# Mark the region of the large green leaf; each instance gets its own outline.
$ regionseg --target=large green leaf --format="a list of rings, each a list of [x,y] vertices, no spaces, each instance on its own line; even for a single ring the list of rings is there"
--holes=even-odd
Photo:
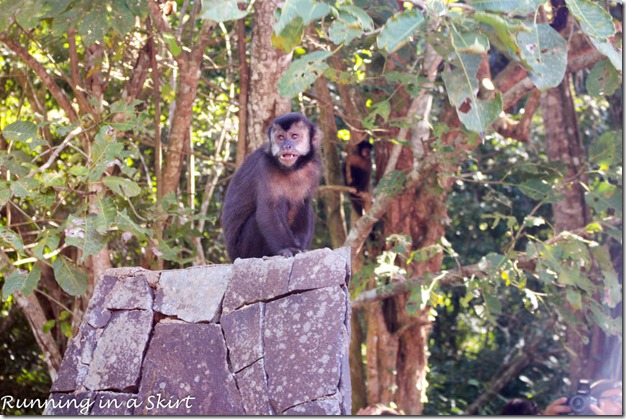
[[[83,20],[78,22],[77,31],[81,36],[84,44],[88,46],[102,40],[108,31],[109,27],[109,23],[106,18],[108,13],[104,2],[92,2],[92,8],[86,14]]]
[[[529,32],[528,27],[518,20],[503,18],[504,17],[492,13],[480,12],[476,12],[474,16],[474,20],[485,24],[492,30],[495,35],[494,40],[497,40],[504,52],[512,59],[518,60],[521,54],[520,47],[518,46],[516,37],[519,32]]]
[[[544,3],[544,0],[471,0],[469,3],[477,10],[499,12],[509,14],[519,14],[524,15],[534,13],[540,5]]]
[[[312,0],[287,0],[282,7],[278,21],[274,24],[273,29],[276,34],[280,34],[289,24],[292,21],[298,17],[301,18],[305,26],[313,21],[321,19],[330,13],[331,9],[328,5]]]
[[[590,162],[599,166],[601,170],[605,171],[614,164],[621,164],[623,147],[622,142],[622,131],[610,131],[605,133],[599,138],[592,142],[589,149],[589,160]]]
[[[543,201],[547,203],[557,202],[558,198],[551,187],[553,186],[543,179],[534,178],[525,181],[519,184],[518,187],[522,193],[535,200],[539,201]]]
[[[339,16],[331,25],[328,32],[331,41],[335,44],[348,44],[353,40],[362,36],[363,30],[357,18],[348,14],[340,12]]]
[[[40,185],[38,181],[32,178],[24,178],[11,182],[11,190],[13,194],[17,197],[25,199],[28,198],[33,198],[38,192]]]
[[[568,9],[580,24],[583,31],[588,35],[598,40],[602,40],[615,34],[615,28],[610,15],[599,3],[589,0],[565,0]]]
[[[129,8],[125,0],[112,0],[112,6],[109,23],[111,28],[121,37],[123,37],[127,34],[132,31],[135,25],[135,15]]]
[[[21,250],[25,247],[20,236],[11,230],[5,227],[0,225],[0,243],[4,243],[8,245],[13,249],[17,250]]]
[[[308,89],[315,81],[329,66],[325,61],[333,53],[328,51],[316,51],[305,55],[298,59],[293,61],[288,69],[282,75],[278,83],[278,89],[281,96],[290,98],[294,97]]]
[[[608,40],[597,40],[591,37],[590,40],[595,47],[603,54],[608,57],[611,63],[618,71],[622,72],[622,58],[623,54]]]
[[[388,19],[377,38],[377,44],[378,48],[383,49],[390,53],[395,51],[407,43],[413,34],[425,21],[424,17],[419,10],[413,9],[395,15]]]
[[[602,213],[608,210],[614,211],[614,215],[621,218],[622,214],[622,203],[623,195],[622,188],[605,181],[600,183],[592,189],[585,193],[585,202],[598,213]]]
[[[14,270],[6,279],[2,288],[2,295],[4,300],[5,300],[16,291],[18,291],[27,296],[31,294],[36,287],[41,277],[41,268],[35,264],[29,274],[18,269]]]
[[[202,0],[202,13],[201,18],[212,20],[216,22],[223,22],[240,19],[244,17],[248,14],[246,10],[240,10],[238,7],[238,0]]]
[[[56,280],[64,291],[73,296],[79,296],[88,290],[89,280],[87,273],[74,264],[71,260],[61,254],[53,263],[53,268]]]
[[[130,233],[135,236],[144,239],[142,238],[152,237],[152,230],[143,227],[136,223],[129,215],[126,209],[125,209],[117,214],[115,223],[121,231]]]
[[[520,48],[522,61],[531,69],[529,77],[536,87],[543,90],[554,87],[560,84],[564,77],[567,64],[567,43],[565,39],[548,24],[543,23],[531,27],[529,32],[519,32],[517,36],[517,42]]]
[[[279,34],[272,32],[271,39],[272,46],[283,51],[288,53],[301,43],[304,33],[304,24],[302,18],[298,17],[288,23]]]
[[[136,182],[132,181],[128,179],[116,176],[107,176],[102,179],[103,184],[112,191],[116,194],[126,198],[137,196],[141,193],[141,189]]]
[[[44,259],[44,254],[47,248],[51,252],[56,250],[59,246],[60,240],[60,235],[55,231],[45,230],[38,234],[37,239],[37,243],[32,249],[33,254],[39,259]]]
[[[343,5],[338,7],[339,12],[345,12],[353,16],[358,19],[361,28],[366,31],[372,31],[374,28],[374,23],[371,17],[364,10],[359,7],[351,5]]]
[[[95,204],[97,208],[98,212],[95,216],[94,221],[94,225],[98,233],[104,234],[115,224],[115,220],[117,215],[117,209],[111,199],[106,197],[97,196]]]
[[[82,250],[82,257],[83,261],[88,256],[96,254],[106,246],[106,237],[100,234],[96,229],[94,223],[95,216],[93,214],[85,218],[70,218],[68,225],[65,231],[66,238],[65,241],[66,245],[74,246]]]
[[[109,166],[117,161],[123,150],[123,145],[118,142],[114,136],[110,134],[113,128],[106,126],[101,128],[100,132],[95,137],[95,141],[92,147],[92,151],[91,155],[92,165],[89,178],[91,181],[95,181],[99,180],[102,174],[108,170]]]
[[[484,133],[487,128],[498,116],[502,110],[502,105],[501,96],[497,95],[495,99],[491,100],[486,100],[478,99],[475,94],[478,90],[478,81],[476,77],[482,56],[470,54],[457,54],[457,60],[454,61],[455,68],[446,71],[442,75],[450,103],[455,107],[460,120],[467,129],[480,133]]]
[[[10,182],[0,181],[0,208],[2,207],[12,198],[13,194],[10,188],[9,183]]]
[[[593,96],[599,97],[600,96],[611,96],[622,84],[622,78],[618,71],[615,68],[608,60],[603,60],[596,63],[588,75],[586,81],[586,87],[588,92]]]
[[[27,144],[32,152],[37,146],[45,145],[46,143],[38,137],[38,129],[37,125],[29,121],[17,121],[8,125],[1,133],[9,140]]]

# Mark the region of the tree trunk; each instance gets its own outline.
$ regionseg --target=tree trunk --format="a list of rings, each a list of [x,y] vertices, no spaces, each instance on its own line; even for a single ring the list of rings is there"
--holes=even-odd
[[[589,219],[589,214],[584,199],[584,190],[580,183],[589,183],[582,163],[586,160],[585,151],[580,138],[575,111],[569,84],[570,83],[568,75],[559,86],[548,90],[541,99],[542,114],[544,123],[548,158],[552,161],[559,161],[566,165],[567,171],[560,189],[563,199],[553,204],[553,214],[555,234],[565,231],[573,231],[586,225]],[[585,345],[579,334],[588,335],[592,340],[597,335],[596,331],[574,330],[573,326],[568,328],[566,342],[570,356],[570,376],[573,390],[579,378],[586,378],[593,377],[597,367],[590,350],[593,344]]]
[[[322,135],[321,142],[324,165],[324,180],[327,185],[341,185],[343,181],[341,170],[341,166],[337,149],[337,128],[334,117],[334,109],[326,79],[320,76],[315,83],[315,87],[318,98],[318,103],[320,114],[320,120],[318,125]],[[323,201],[326,211],[326,228],[330,235],[331,243],[333,248],[341,247],[345,241],[347,234],[345,224],[345,218],[342,203],[342,195],[335,191],[331,190],[319,198]]]
[[[274,12],[278,5],[278,0],[260,0],[255,2],[254,23],[252,37],[250,68],[250,77],[249,94],[247,104],[247,125],[246,129],[247,135],[246,156],[263,144],[266,138],[266,130],[274,118],[291,110],[291,99],[279,97],[277,85],[281,75],[288,67],[291,61],[292,53],[287,54],[274,48],[271,44],[271,37],[273,25],[275,23]],[[243,157],[237,156],[238,161]]]

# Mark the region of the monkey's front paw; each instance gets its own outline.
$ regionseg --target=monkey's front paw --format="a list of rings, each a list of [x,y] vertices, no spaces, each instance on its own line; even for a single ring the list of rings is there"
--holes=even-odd
[[[289,248],[282,249],[277,252],[277,256],[278,255],[286,257],[291,257],[296,256],[294,255],[303,251],[299,248],[291,247]]]

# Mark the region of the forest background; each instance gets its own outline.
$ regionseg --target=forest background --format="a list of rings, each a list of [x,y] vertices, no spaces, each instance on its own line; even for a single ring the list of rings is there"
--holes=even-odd
[[[529,397],[541,406],[575,389],[578,379],[622,377],[622,2],[581,0],[429,1],[201,0],[10,0],[0,4],[0,282],[2,289],[0,320],[0,394],[23,399],[45,398],[68,342],[79,324],[96,281],[106,268],[122,266],[169,269],[212,263],[228,263],[218,221],[228,180],[246,155],[264,142],[266,127],[275,116],[291,111],[303,112],[321,128],[324,177],[315,204],[317,221],[314,248],[350,246],[353,258],[351,372],[354,410],[380,402],[413,414],[495,414],[509,397]],[[361,141],[373,143],[372,186],[365,215],[352,214],[341,166]],[[26,410],[1,413],[41,413]]]

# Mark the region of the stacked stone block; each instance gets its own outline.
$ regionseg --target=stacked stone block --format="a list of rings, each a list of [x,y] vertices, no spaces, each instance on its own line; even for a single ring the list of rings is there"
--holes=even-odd
[[[348,288],[350,265],[348,249],[321,249],[297,255],[293,258],[237,259],[233,265],[215,265],[157,272],[134,268],[113,269],[101,278],[97,285],[78,333],[70,342],[57,378],[52,387],[45,414],[140,415],[249,415],[296,414],[311,415],[350,414],[351,398],[348,359],[350,306]]]

